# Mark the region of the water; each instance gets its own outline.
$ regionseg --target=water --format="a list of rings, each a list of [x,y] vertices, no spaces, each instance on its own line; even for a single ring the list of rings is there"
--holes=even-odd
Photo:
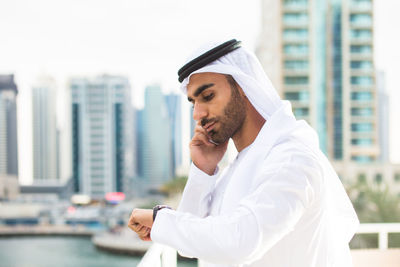
[[[0,238],[0,267],[45,267],[49,266],[66,267],[77,267],[81,266],[85,267],[89,267],[93,266],[98,267],[134,267],[139,263],[140,257],[125,255],[113,254],[97,250],[89,238],[77,237],[16,237],[12,238]],[[177,264],[180,267],[193,267],[197,264],[185,262]]]

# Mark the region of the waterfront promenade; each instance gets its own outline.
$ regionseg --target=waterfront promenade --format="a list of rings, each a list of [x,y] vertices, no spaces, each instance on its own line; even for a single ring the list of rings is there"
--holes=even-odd
[[[144,242],[137,237],[137,235],[128,228],[114,233],[92,230],[89,228],[81,226],[70,226],[64,225],[56,226],[52,225],[30,226],[0,226],[0,237],[36,236],[69,236],[92,237],[92,242],[95,247],[101,250],[112,252],[112,253],[125,254],[140,256],[144,255],[152,244],[152,242]]]
[[[94,235],[95,231],[94,231],[82,226],[73,226],[75,227],[64,225],[56,226],[52,225],[48,225],[30,226],[16,225],[18,226],[0,226],[0,237],[23,236],[38,236],[45,235],[68,236],[90,236]]]

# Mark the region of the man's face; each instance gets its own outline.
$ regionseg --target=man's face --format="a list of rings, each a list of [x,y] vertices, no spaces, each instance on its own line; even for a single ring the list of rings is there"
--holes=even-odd
[[[216,143],[220,144],[233,137],[242,126],[246,116],[246,103],[241,93],[241,89],[233,82],[233,78],[230,83],[225,75],[216,73],[200,73],[191,75],[187,90],[188,99],[193,105],[193,120],[200,121],[201,125],[208,134],[209,138]]]

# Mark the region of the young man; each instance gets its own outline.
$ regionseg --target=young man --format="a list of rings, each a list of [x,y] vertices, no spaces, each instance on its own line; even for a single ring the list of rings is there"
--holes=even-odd
[[[281,100],[254,55],[240,46],[240,42],[232,40],[222,44],[209,46],[195,53],[192,58],[178,73],[182,88],[194,108],[193,116],[197,123],[194,135],[190,143],[192,165],[180,205],[177,212],[159,205],[152,210],[134,209],[128,225],[144,240],[152,240],[175,248],[184,256],[201,258],[209,266],[253,266],[294,267],[352,266],[348,244],[358,225],[357,216],[338,178],[330,164],[318,147],[318,137],[313,129],[304,121],[297,121],[292,114],[290,103]],[[225,153],[231,137],[239,153],[235,160],[221,173],[217,166]]]

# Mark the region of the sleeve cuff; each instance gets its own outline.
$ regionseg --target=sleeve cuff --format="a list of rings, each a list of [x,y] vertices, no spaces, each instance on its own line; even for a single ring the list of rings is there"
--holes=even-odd
[[[201,170],[200,170],[192,161],[190,170],[189,175],[189,177],[202,177],[204,180],[204,177],[208,177],[210,179],[216,179],[218,175],[219,171],[219,167],[217,166],[215,170],[213,175],[209,175]]]

